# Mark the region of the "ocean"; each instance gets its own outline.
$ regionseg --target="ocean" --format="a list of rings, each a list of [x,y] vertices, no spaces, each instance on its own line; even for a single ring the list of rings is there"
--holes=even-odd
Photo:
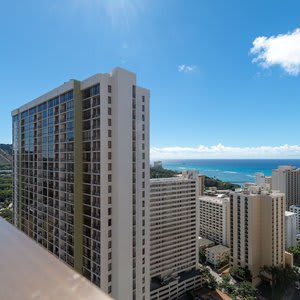
[[[179,171],[187,169],[197,169],[200,173],[213,178],[217,178],[223,181],[244,185],[247,182],[255,182],[255,173],[261,172],[268,176],[272,174],[272,169],[276,169],[280,165],[292,165],[300,168],[300,159],[202,159],[198,160],[163,160],[163,168]]]

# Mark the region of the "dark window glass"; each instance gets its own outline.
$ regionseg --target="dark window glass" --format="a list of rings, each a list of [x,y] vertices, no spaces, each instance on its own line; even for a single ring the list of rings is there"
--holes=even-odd
[[[59,97],[58,97],[54,99],[53,98],[54,106],[57,106],[59,103]]]
[[[53,116],[54,114],[54,109],[52,108],[51,107],[48,111],[48,116]]]
[[[66,107],[67,105],[67,110],[69,110],[73,108],[73,101],[68,101]]]
[[[26,112],[22,112],[21,117],[22,118],[24,118],[28,116],[28,111],[24,111]]]
[[[68,122],[67,125],[67,130],[69,131],[73,130],[73,122]]]
[[[31,108],[29,112],[29,115],[32,115],[36,113],[36,107],[32,108]]]
[[[69,131],[71,132],[67,132],[67,141],[70,142],[74,140],[74,135],[73,131]]]
[[[100,85],[98,84],[96,85],[91,87],[83,91],[83,99],[88,98],[92,96],[98,95],[100,92]]]
[[[74,115],[74,112],[72,111],[68,111],[67,114],[67,119],[68,121],[73,119]]]

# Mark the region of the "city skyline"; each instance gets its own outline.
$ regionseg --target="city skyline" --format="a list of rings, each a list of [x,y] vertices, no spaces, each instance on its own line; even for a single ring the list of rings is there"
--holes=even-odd
[[[107,2],[91,0],[87,1],[47,1],[39,4],[32,0],[25,3],[14,1],[3,4],[3,11],[10,11],[0,21],[2,46],[0,53],[2,58],[0,78],[6,84],[2,86],[1,109],[2,115],[0,143],[11,143],[11,111],[23,103],[33,100],[39,95],[72,78],[82,79],[96,73],[107,71],[118,65],[139,74],[141,85],[151,88],[151,159],[184,158],[300,158],[300,147],[299,136],[293,128],[298,125],[297,111],[300,107],[298,99],[298,90],[300,63],[298,9],[300,5],[294,1],[279,3],[254,1],[240,5],[238,1],[216,5],[207,1],[189,3],[165,1],[132,1],[115,0]]]

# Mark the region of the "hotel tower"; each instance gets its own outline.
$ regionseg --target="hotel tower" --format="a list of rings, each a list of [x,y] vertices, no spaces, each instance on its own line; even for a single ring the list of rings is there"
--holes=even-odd
[[[190,170],[185,172],[181,177],[150,179],[150,273],[151,279],[150,290],[150,300],[157,300],[180,299],[188,292],[192,292],[200,288],[204,283],[204,279],[200,273],[199,268],[198,259],[199,251],[198,247],[199,227],[199,203],[198,199],[199,189],[199,185],[198,172]]]
[[[230,193],[230,265],[236,267],[241,267],[247,269],[251,275],[253,284],[257,285],[261,282],[260,275],[261,268],[265,266],[285,266],[285,199],[285,195],[276,191],[271,193],[264,191],[256,192],[254,188],[253,190],[243,190]]]
[[[117,67],[109,74],[97,74],[83,81],[71,80],[13,111],[13,185],[14,223],[19,229],[90,280],[114,298],[119,300],[146,299],[150,298],[149,247],[149,95],[149,90],[137,87],[135,74]]]

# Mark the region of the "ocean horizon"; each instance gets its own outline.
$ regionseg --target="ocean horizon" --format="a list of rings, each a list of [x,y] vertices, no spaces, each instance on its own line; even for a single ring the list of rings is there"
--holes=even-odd
[[[296,167],[300,167],[300,159],[179,159],[174,160],[162,160],[164,168],[179,171],[190,169],[198,170],[200,173],[210,177],[219,179],[223,181],[243,185],[248,182],[251,183],[255,182],[255,173],[261,172],[268,176],[272,175],[272,170],[281,165],[291,165]]]

